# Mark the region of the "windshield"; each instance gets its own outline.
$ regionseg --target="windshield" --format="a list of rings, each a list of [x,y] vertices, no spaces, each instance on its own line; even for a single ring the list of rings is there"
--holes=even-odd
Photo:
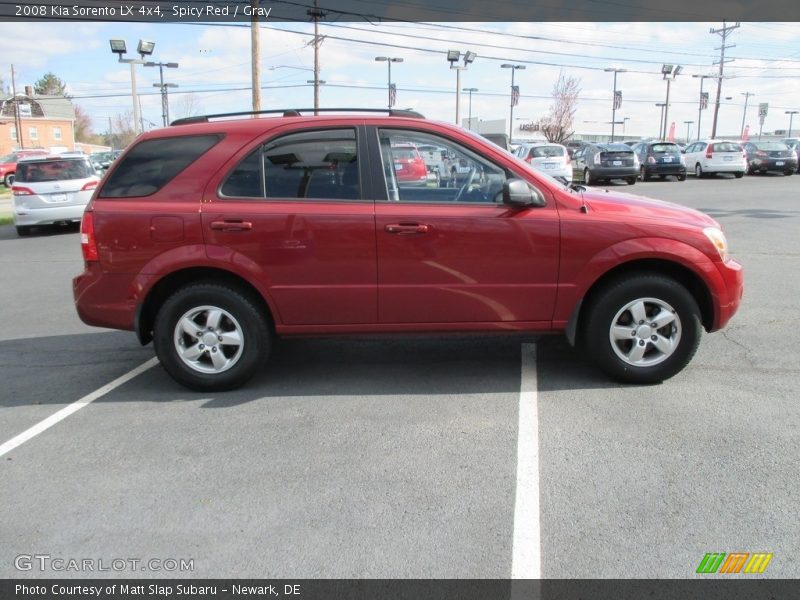
[[[0,157],[0,162],[4,163],[15,162],[17,161],[15,154],[12,153],[7,155]]]
[[[534,147],[531,152],[531,157],[561,157],[565,155],[565,149],[560,146],[542,146],[538,147]]]
[[[654,153],[679,153],[680,151],[679,147],[674,144],[655,144],[651,147]]]
[[[781,142],[761,142],[754,145],[761,150],[787,150],[788,146]]]

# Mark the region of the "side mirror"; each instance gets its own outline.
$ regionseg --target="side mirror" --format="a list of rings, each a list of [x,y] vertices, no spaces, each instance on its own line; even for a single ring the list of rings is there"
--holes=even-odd
[[[503,203],[508,206],[520,208],[524,207],[545,206],[545,200],[542,194],[537,190],[528,185],[528,183],[521,179],[514,178],[504,181],[503,186]]]

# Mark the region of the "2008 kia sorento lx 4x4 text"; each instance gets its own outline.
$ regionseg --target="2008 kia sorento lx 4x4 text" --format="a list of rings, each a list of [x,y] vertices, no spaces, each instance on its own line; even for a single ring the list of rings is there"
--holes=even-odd
[[[340,111],[317,115],[292,110],[272,116],[216,115],[190,118],[141,136],[112,166],[87,207],[80,232],[86,270],[74,279],[74,295],[79,316],[88,324],[135,331],[142,344],[152,340],[163,367],[179,382],[196,390],[221,390],[239,387],[265,365],[274,336],[430,332],[565,332],[571,343],[579,343],[607,374],[621,381],[644,383],[661,381],[679,372],[695,354],[702,332],[723,328],[739,307],[743,283],[741,266],[729,257],[726,240],[717,222],[700,212],[664,202],[560,183],[478,136],[453,125],[429,121],[410,111]],[[467,167],[457,186],[411,185],[398,173],[395,148],[440,147]]]

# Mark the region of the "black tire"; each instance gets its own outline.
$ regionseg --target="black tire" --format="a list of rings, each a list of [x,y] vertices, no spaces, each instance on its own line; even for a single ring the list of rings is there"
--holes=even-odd
[[[640,178],[642,182],[646,182],[651,178],[646,173],[644,166],[642,166],[644,165],[640,166],[640,171],[639,178]]]
[[[272,333],[267,317],[253,300],[238,289],[214,282],[199,282],[179,289],[162,304],[155,318],[153,340],[156,354],[167,373],[179,383],[193,390],[205,392],[231,390],[239,387],[250,379],[261,369],[269,355],[272,341]],[[178,323],[185,315],[194,310],[200,311],[203,307],[214,307],[230,315],[235,321],[231,321],[225,316],[219,321],[219,333],[224,335],[228,323],[227,332],[239,331],[241,336],[240,353],[231,366],[214,373],[201,372],[190,366],[178,353],[176,340]],[[211,354],[206,345],[197,364],[212,369]],[[223,355],[223,344],[219,343],[220,356],[235,355],[237,346],[226,346]],[[206,332],[202,324],[198,327]]]
[[[788,170],[783,172],[785,176],[789,176],[793,175],[794,171],[790,170]]]
[[[635,177],[630,177],[626,180],[628,184],[629,185],[635,185],[637,178]]]
[[[695,166],[695,174],[698,179],[704,177],[704,173],[702,167],[698,162]]]
[[[3,182],[6,188],[11,188],[15,179],[15,174],[11,173],[10,173],[4,177]]]
[[[673,376],[683,369],[695,354],[702,334],[700,311],[694,298],[688,290],[675,280],[662,275],[632,274],[612,281],[599,290],[586,310],[583,330],[582,343],[588,354],[604,372],[612,378],[622,382],[642,384],[658,383]],[[674,347],[655,364],[639,366],[622,359],[614,348],[623,353],[632,351],[639,339],[636,335],[644,335],[648,340],[652,334],[676,337]],[[659,309],[655,302],[663,303],[674,309],[678,333],[672,330],[672,325],[653,330],[645,322],[643,327],[636,323],[625,324],[622,319],[633,318],[633,312],[623,312],[624,306],[638,301],[654,309],[653,314],[647,313],[645,319],[653,317]],[[613,345],[611,339],[612,327],[615,323],[625,328],[630,326],[632,336],[628,348],[626,340],[621,338]],[[648,354],[643,355],[644,360],[657,361],[662,354],[649,341],[642,345]]]
[[[32,228],[32,226],[16,226],[16,231],[18,236],[22,237],[26,237],[30,235]]]
[[[584,169],[584,182],[588,187],[588,185],[592,185],[596,183],[592,177],[590,172],[588,168]]]
[[[686,180],[687,176],[684,172],[683,174],[681,174],[677,175],[677,181],[682,182]]]
[[[735,178],[741,178],[744,176],[744,172],[734,172]]]

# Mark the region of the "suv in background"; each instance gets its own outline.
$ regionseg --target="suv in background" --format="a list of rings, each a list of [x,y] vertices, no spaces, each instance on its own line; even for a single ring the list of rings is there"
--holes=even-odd
[[[634,185],[639,175],[639,160],[631,147],[622,143],[598,143],[585,145],[574,153],[572,165],[573,179],[582,181],[587,185],[595,185],[603,181],[609,182],[613,179],[623,179],[630,185]]]
[[[0,179],[7,188],[11,188],[15,179],[16,167],[19,160],[26,157],[47,156],[48,152],[43,149],[33,149],[29,150],[18,150],[11,153],[0,158]]]
[[[79,222],[96,186],[100,179],[88,157],[65,155],[41,158],[35,157],[24,158],[17,164],[16,179],[12,187],[13,203],[13,217],[18,235],[23,236],[28,235],[34,226]]]
[[[683,155],[679,146],[673,142],[651,141],[637,144],[632,147],[637,156],[640,163],[639,177],[642,182],[647,181],[654,176],[658,176],[663,179],[672,174],[679,181],[685,181],[687,171]]]
[[[625,382],[652,383],[671,377],[691,361],[703,332],[723,328],[739,307],[743,286],[742,267],[729,256],[725,236],[713,218],[686,207],[614,192],[567,185],[547,176],[483,138],[452,124],[429,121],[413,111],[337,110],[334,116],[323,109],[318,116],[291,111],[270,117],[271,112],[185,118],[167,128],[146,132],[111,166],[86,209],[80,231],[85,270],[72,281],[79,318],[90,325],[135,331],[142,344],[152,341],[161,365],[175,380],[193,389],[209,391],[237,388],[263,368],[275,336],[488,332],[565,333],[570,343],[581,345],[607,375]],[[439,147],[466,169],[455,187],[419,187],[398,177],[397,153],[406,145]]]

